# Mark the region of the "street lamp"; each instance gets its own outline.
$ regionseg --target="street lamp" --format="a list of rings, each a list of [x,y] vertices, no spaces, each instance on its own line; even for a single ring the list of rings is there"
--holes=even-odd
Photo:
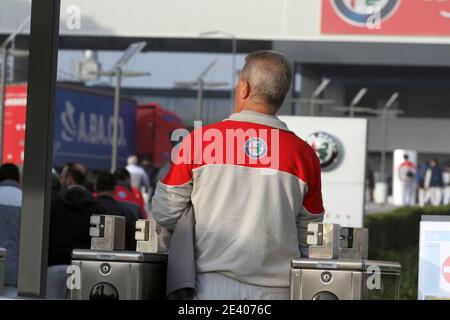
[[[314,92],[313,92],[312,96],[310,100],[310,115],[314,117],[316,105],[317,101],[320,95],[326,88],[330,83],[332,81],[328,78],[323,78],[321,82]]]
[[[382,151],[381,155],[380,174],[380,182],[386,183],[386,171],[385,173],[386,162],[387,136],[388,125],[387,120],[387,116],[390,114],[396,113],[398,114],[402,112],[399,110],[389,110],[392,106],[399,97],[399,93],[395,92],[386,103],[382,109],[381,113],[382,121]]]
[[[182,82],[176,82],[175,85],[176,87],[187,88],[197,88],[197,103],[196,120],[203,121],[203,92],[205,87],[211,88],[225,86],[229,84],[226,82],[209,82],[205,81],[205,77],[207,74],[214,66],[219,60],[214,60],[206,67],[196,80],[192,81]]]
[[[368,88],[362,88],[356,95],[351,102],[349,108],[350,106],[350,114],[349,112],[350,117],[354,117],[354,113],[355,113],[354,109],[357,105],[362,99],[366,94],[368,90],[366,89]]]
[[[380,175],[378,180],[375,185],[374,194],[374,199],[376,203],[382,204],[386,204],[387,193],[386,168],[387,133],[388,129],[387,116],[392,114],[395,115],[403,114],[403,110],[392,110],[391,108],[395,102],[399,97],[399,93],[395,92],[381,109],[377,109],[365,107],[336,107],[332,110],[348,112],[352,109],[354,113],[367,113],[381,116],[382,125],[381,123],[381,135],[382,141],[381,154]]]
[[[89,72],[90,74],[95,75],[102,76],[115,77],[115,86],[114,109],[114,119],[113,132],[112,145],[111,168],[111,172],[115,171],[117,167],[118,147],[118,134],[120,114],[120,91],[121,87],[122,77],[136,77],[147,76],[152,75],[148,72],[123,71],[123,67],[130,59],[143,50],[147,43],[145,41],[131,44],[126,50],[125,52],[110,71]]]
[[[231,91],[230,95],[231,103],[230,108],[231,106],[231,113],[233,113],[234,107],[235,92],[234,92],[236,84],[236,66],[237,44],[237,39],[235,35],[231,33],[217,30],[215,31],[209,31],[200,33],[200,37],[206,37],[218,35],[222,35],[230,38],[231,39],[232,47],[232,52],[231,50],[232,58],[231,83]]]
[[[0,46],[1,57],[0,76],[0,162],[4,161],[3,160],[3,137],[4,117],[4,113],[6,93],[6,74],[7,72],[6,67],[8,56],[10,55],[14,57],[28,57],[28,50],[21,50],[13,49],[9,48],[18,34],[24,30],[28,25],[30,20],[30,16],[25,19],[15,31],[7,37],[7,38]]]
[[[299,102],[302,103],[309,103],[310,109],[310,116],[314,116],[315,114],[316,105],[318,104],[323,105],[327,105],[334,104],[334,100],[324,99],[319,99],[319,97],[322,93],[328,86],[331,82],[332,81],[328,78],[322,78],[321,82],[318,87],[316,87],[310,98],[291,99],[295,103]]]

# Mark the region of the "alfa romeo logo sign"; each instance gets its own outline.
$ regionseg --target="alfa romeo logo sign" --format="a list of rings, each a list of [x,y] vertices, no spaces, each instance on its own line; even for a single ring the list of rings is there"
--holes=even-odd
[[[321,168],[325,171],[334,169],[338,162],[341,155],[340,150],[339,143],[334,137],[327,133],[323,132],[316,132],[311,134],[307,137],[306,141],[315,151],[320,161]]]
[[[335,10],[340,17],[348,23],[357,26],[364,27],[368,25],[368,22],[374,14],[379,15],[381,22],[385,21],[387,19],[396,11],[400,4],[401,0],[330,0]]]
[[[250,158],[255,159],[259,159],[265,156],[267,152],[267,144],[265,140],[260,138],[251,138],[246,141],[244,148],[246,153]]]

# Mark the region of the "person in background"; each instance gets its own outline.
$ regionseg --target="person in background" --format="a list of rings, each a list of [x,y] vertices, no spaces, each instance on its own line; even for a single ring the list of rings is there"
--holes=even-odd
[[[96,175],[93,171],[87,170],[86,173],[86,180],[84,185],[89,192],[93,193],[95,192],[96,180]]]
[[[373,201],[373,192],[375,185],[375,178],[373,170],[371,170],[368,166],[366,169],[366,177],[365,181],[366,189],[366,196],[365,194],[366,202],[366,206],[371,202]]]
[[[7,250],[5,269],[5,286],[10,287],[17,287],[19,252],[20,226],[20,221],[22,202],[22,191],[20,187],[20,173],[17,165],[5,163],[0,168],[0,247]]]
[[[131,185],[141,191],[143,188],[146,193],[150,190],[150,184],[149,177],[144,169],[138,165],[138,158],[136,155],[132,155],[128,158],[127,163],[129,164],[125,167],[130,174],[131,180]]]
[[[449,205],[450,203],[450,160],[443,165],[443,177],[444,187],[443,194],[444,192],[443,200],[443,204],[445,205]]]
[[[403,187],[403,202],[402,200],[404,206],[411,206],[414,204],[415,192],[415,184],[416,168],[415,164],[410,161],[408,154],[404,154],[403,157],[404,161],[400,165],[398,169],[398,175]]]
[[[418,189],[418,202],[421,207],[425,206],[429,200],[429,195],[428,191],[425,187],[425,176],[427,171],[430,165],[426,162],[421,162],[423,163],[420,163],[416,172],[416,181]]]
[[[425,187],[429,192],[431,203],[433,206],[437,206],[441,205],[443,189],[444,184],[443,181],[443,171],[436,158],[430,161],[430,167],[427,169],[425,177]]]
[[[149,203],[150,199],[150,196],[153,195],[155,186],[152,182],[152,178],[155,174],[155,168],[154,168],[150,159],[148,156],[144,156],[146,157],[143,157],[141,162],[141,166],[144,170],[146,173],[149,180],[149,187],[148,191],[143,194],[145,203]]]
[[[92,209],[92,214],[102,214],[122,216],[126,218],[126,228],[125,233],[126,237],[125,246],[125,250],[136,251],[135,230],[135,224],[137,219],[132,211],[121,203],[114,199],[115,195],[116,181],[113,175],[109,173],[100,173],[97,178],[96,189],[96,195],[97,205]]]
[[[63,169],[60,178],[61,190],[51,204],[50,226],[49,237],[49,265],[63,265],[70,264],[72,249],[90,249],[90,237],[89,233],[90,223],[90,217],[95,206],[96,202],[91,192],[86,189],[84,185],[86,180],[86,170],[82,164],[78,163],[67,163]]]
[[[139,190],[131,185],[131,180],[130,173],[126,170],[128,169],[120,168],[114,172],[114,177],[116,181],[115,194],[115,199],[122,203],[134,212],[135,216],[139,219],[141,218],[146,219],[147,215],[144,198]]]

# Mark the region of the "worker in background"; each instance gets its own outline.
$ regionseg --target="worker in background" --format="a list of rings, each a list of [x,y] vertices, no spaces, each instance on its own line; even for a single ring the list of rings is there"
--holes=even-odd
[[[49,238],[49,266],[53,265],[70,264],[72,250],[77,249],[90,249],[90,238],[89,234],[90,222],[90,217],[95,206],[96,202],[91,192],[86,189],[84,185],[86,180],[86,169],[81,163],[67,163],[63,169],[60,178],[61,190],[52,201],[51,208]]]
[[[425,187],[429,193],[431,204],[434,206],[438,206],[442,204],[443,189],[444,185],[443,178],[443,171],[437,160],[434,159],[430,161],[430,166],[427,170],[425,177]]]
[[[116,181],[115,192],[115,200],[119,201],[132,210],[135,215],[138,219],[147,219],[147,213],[145,204],[144,199],[140,191],[136,188],[131,186],[131,179],[130,174],[127,169],[122,168],[118,168],[114,173],[114,177]]]
[[[96,196],[97,204],[92,210],[92,214],[102,215],[103,214],[121,216],[125,217],[126,221],[125,234],[125,250],[131,251],[136,250],[135,231],[135,225],[137,218],[134,213],[129,208],[119,201],[115,200],[115,193],[116,181],[113,175],[109,173],[102,173],[98,175],[96,185]]]
[[[416,179],[418,190],[418,202],[419,206],[423,207],[424,206],[428,203],[429,199],[429,193],[427,189],[425,187],[425,179],[426,173],[429,167],[429,163],[427,162],[423,162],[418,165],[418,167],[416,173]]]
[[[443,165],[443,181],[444,185],[443,194],[443,205],[449,205],[450,203],[450,161],[446,161]]]
[[[290,65],[283,55],[272,51],[259,51],[248,55],[235,90],[235,113],[224,121],[195,130],[178,145],[174,163],[165,178],[158,183],[152,203],[154,218],[163,227],[173,229],[182,213],[192,204],[195,218],[195,242],[197,282],[197,299],[289,299],[289,277],[291,260],[301,254],[307,256],[307,226],[309,222],[319,222],[323,220],[324,209],[322,204],[320,164],[314,150],[304,141],[298,137],[275,115],[281,106],[291,85],[292,71]]]
[[[410,206],[414,205],[415,199],[415,188],[416,168],[415,164],[409,160],[409,155],[404,153],[403,157],[404,161],[399,165],[398,172],[399,178],[402,184],[403,190],[403,199],[402,201],[404,206]]]
[[[22,202],[22,191],[20,185],[20,172],[18,167],[11,163],[6,163],[0,166],[0,247],[7,250],[5,265],[4,281],[8,291],[9,287],[17,287],[19,257],[20,227]]]
[[[140,190],[144,189],[146,193],[147,192],[149,191],[150,187],[150,183],[149,178],[146,171],[140,166],[138,164],[138,158],[136,155],[132,155],[130,156],[129,156],[127,161],[128,165],[126,167],[127,171],[130,173],[131,181],[131,185],[139,190]]]

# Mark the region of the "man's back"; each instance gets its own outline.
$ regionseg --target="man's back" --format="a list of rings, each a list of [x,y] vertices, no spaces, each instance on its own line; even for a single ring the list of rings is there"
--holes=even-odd
[[[75,186],[65,190],[61,191],[58,195],[52,202],[50,224],[49,257],[49,265],[69,264],[71,259],[71,253],[73,249],[86,249],[90,248],[90,238],[89,234],[90,222],[90,217],[93,209],[96,203],[91,193],[81,186]]]
[[[140,190],[143,187],[147,189],[149,188],[149,178],[147,174],[143,168],[137,165],[132,164],[128,165],[127,165],[126,169],[129,171],[131,180],[131,185],[136,188]]]
[[[114,191],[114,199],[122,204],[127,208],[131,208],[134,213],[136,218],[138,219],[142,218],[146,219],[146,214],[144,201],[142,196],[139,190],[131,186],[131,191],[124,183],[118,182],[118,183]]]
[[[416,178],[416,167],[413,162],[409,161],[410,160],[405,160],[399,167],[399,177],[402,182],[410,184],[414,183]]]
[[[0,247],[5,248],[7,251],[6,261],[5,284],[11,286],[16,286],[17,284],[19,251],[20,229],[20,218],[22,202],[22,193],[17,182],[10,180],[5,180],[0,183]]]
[[[195,234],[197,273],[218,272],[240,281],[260,286],[287,287],[289,283],[289,268],[291,259],[299,256],[299,237],[305,244],[307,222],[321,219],[323,211],[320,188],[320,165],[313,149],[287,129],[284,123],[274,117],[247,111],[232,116],[226,121],[205,127],[196,131],[183,141],[180,147],[180,153],[184,153],[190,143],[193,157],[183,164],[177,161],[159,186],[154,199],[154,209],[157,220],[161,220],[157,213],[177,207],[176,199],[171,199],[171,208],[163,208],[165,193],[190,194],[190,199],[181,197],[178,201],[192,201],[196,217]],[[203,137],[201,145],[194,143]]]
[[[427,170],[426,172],[425,179],[425,187],[432,188],[441,188],[444,186],[443,179],[443,172],[442,168],[438,165],[437,164],[435,165],[430,165]]]

